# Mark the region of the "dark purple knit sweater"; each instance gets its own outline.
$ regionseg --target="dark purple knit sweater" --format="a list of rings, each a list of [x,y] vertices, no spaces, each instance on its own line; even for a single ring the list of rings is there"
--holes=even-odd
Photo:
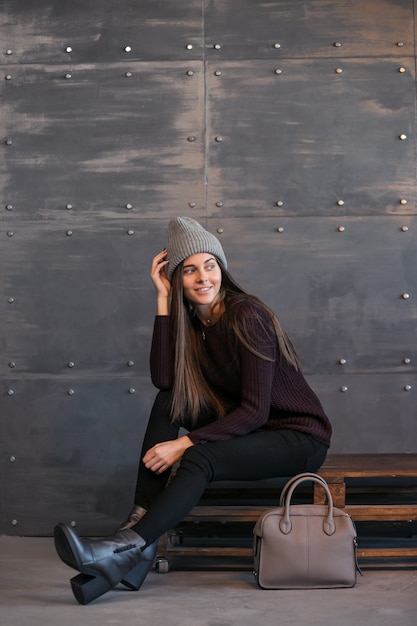
[[[329,447],[332,429],[329,421],[318,398],[308,384],[301,372],[281,359],[272,321],[262,307],[249,299],[239,304],[239,316],[246,319],[253,345],[263,354],[273,359],[269,362],[257,356],[236,341],[226,328],[226,311],[216,324],[205,328],[203,346],[207,356],[202,366],[205,377],[216,392],[231,407],[225,416],[190,432],[188,436],[194,444],[225,440],[259,430],[289,429],[303,432]],[[151,375],[153,383],[158,389],[172,389],[174,379],[173,352],[170,331],[169,316],[156,316],[151,349]],[[263,323],[253,317],[254,306]]]

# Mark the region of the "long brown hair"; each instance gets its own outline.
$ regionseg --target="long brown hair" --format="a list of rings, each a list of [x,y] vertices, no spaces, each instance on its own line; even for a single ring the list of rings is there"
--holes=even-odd
[[[171,281],[171,320],[175,349],[174,365],[175,371],[171,414],[173,422],[187,416],[193,423],[201,413],[211,412],[220,417],[226,413],[226,407],[220,398],[214,393],[203,376],[201,367],[202,351],[200,322],[196,323],[195,313],[191,305],[184,296],[182,274],[183,262],[174,271]],[[297,354],[288,335],[271,309],[255,296],[246,293],[218,261],[223,276],[217,304],[224,303],[227,320],[232,335],[255,355],[263,359],[271,360],[250,343],[250,337],[245,320],[239,317],[239,303],[249,299],[261,306],[269,315],[274,326],[281,358],[297,369],[299,365]],[[263,325],[263,319],[259,315],[258,322]]]

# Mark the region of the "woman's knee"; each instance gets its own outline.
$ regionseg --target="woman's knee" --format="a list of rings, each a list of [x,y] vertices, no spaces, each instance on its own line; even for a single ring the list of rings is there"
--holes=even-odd
[[[213,464],[210,455],[206,446],[200,444],[188,448],[184,453],[180,463],[180,467],[183,467],[192,471],[202,471],[206,476],[209,483],[212,479],[213,473]]]

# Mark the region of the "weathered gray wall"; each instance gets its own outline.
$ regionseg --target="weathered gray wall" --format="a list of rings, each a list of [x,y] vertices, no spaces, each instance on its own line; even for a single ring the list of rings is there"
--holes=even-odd
[[[417,452],[416,285],[417,254],[416,215],[415,9],[413,0],[278,0],[269,3],[258,0],[121,0],[3,0],[0,6],[0,121],[1,241],[0,367],[1,503],[0,532],[7,534],[49,534],[56,520],[75,521],[83,533],[111,530],[130,507],[142,435],[154,394],[148,375],[148,356],[154,309],[153,289],[148,276],[151,257],[164,246],[167,220],[176,215],[194,216],[222,239],[233,273],[245,288],[268,301],[288,328],[300,352],[306,374],[322,400],[334,424],[333,451]]]

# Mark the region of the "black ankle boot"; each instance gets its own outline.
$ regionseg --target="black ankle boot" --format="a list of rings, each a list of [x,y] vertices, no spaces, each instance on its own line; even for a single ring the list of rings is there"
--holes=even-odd
[[[158,544],[158,540],[157,540],[146,547],[143,551],[140,563],[127,574],[121,581],[121,583],[130,589],[136,591],[140,589],[155,560]]]
[[[72,589],[77,600],[82,604],[86,604],[114,587],[141,562],[141,550],[145,545],[143,538],[132,530],[126,530],[109,537],[98,539],[88,538],[80,539],[73,529],[63,524],[58,524],[54,530],[55,547],[61,560],[74,569],[79,571],[80,575],[71,580]]]

